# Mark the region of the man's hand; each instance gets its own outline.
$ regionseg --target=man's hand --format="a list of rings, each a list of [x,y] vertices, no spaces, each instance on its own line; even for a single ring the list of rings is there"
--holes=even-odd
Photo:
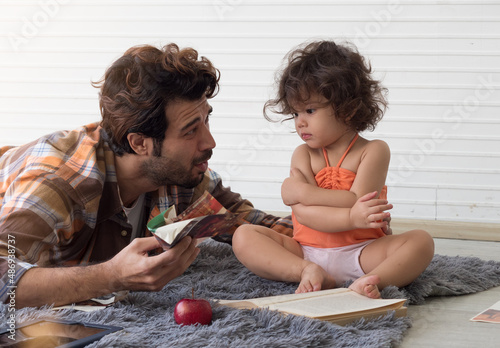
[[[173,248],[158,255],[149,257],[148,252],[160,247],[154,236],[146,238],[137,238],[110,260],[106,262],[85,266],[63,267],[52,267],[48,268],[36,267],[27,270],[19,280],[16,291],[16,307],[20,308],[29,306],[36,307],[52,303],[56,306],[77,302],[123,290],[132,290],[159,291],[170,281],[183,273],[201,251],[196,246],[196,241],[187,236]]]
[[[388,234],[386,231],[392,233],[388,224],[390,220],[390,213],[385,211],[393,208],[393,204],[388,204],[387,200],[379,199],[374,198],[379,194],[375,191],[365,195],[358,199],[354,205],[350,210],[349,216],[352,223],[356,228],[380,228],[385,229],[384,233]]]
[[[148,252],[159,247],[159,244],[155,237],[147,237],[145,238],[136,238],[125,248],[108,262],[107,262],[110,274],[111,285],[112,291],[127,290],[159,291],[169,282],[183,273],[192,263],[199,253],[199,248],[196,248],[196,240],[189,237],[185,237],[174,247],[158,255],[152,256],[148,256]]]

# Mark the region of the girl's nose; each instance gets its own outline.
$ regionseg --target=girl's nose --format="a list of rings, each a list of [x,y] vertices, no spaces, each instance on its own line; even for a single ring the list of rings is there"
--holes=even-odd
[[[295,123],[297,127],[302,127],[306,124],[305,119],[305,117],[299,113],[295,118]]]

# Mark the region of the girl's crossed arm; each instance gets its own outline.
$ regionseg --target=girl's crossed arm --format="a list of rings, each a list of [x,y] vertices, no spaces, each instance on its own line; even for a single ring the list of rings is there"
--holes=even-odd
[[[382,141],[372,141],[365,146],[361,154],[356,178],[350,191],[342,190],[330,190],[317,187],[311,167],[310,157],[308,151],[295,150],[292,160],[292,168],[290,177],[286,179],[282,186],[282,194],[285,204],[290,205],[299,222],[311,228],[326,232],[334,232],[343,231],[355,228],[376,228],[381,227],[387,230],[387,221],[380,221],[389,218],[391,214],[383,212],[393,207],[385,200],[375,199],[384,185],[390,158],[390,151],[386,143]]]
[[[342,207],[349,208],[353,206],[357,199],[354,193],[348,191],[330,190],[318,187],[315,178],[311,165],[311,158],[306,144],[297,147],[293,154],[291,164],[290,177],[286,178],[282,185],[281,191],[283,202],[287,205],[292,206],[299,203],[308,206],[319,206]]]

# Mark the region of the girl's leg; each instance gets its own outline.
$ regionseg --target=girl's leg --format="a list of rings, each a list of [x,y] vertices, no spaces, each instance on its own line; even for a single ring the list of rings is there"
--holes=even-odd
[[[239,261],[255,274],[266,279],[291,282],[300,282],[296,292],[306,292],[335,287],[335,282],[333,278],[324,271],[324,269],[314,263],[303,259],[302,247],[292,238],[278,233],[268,228],[261,226],[247,224],[239,227],[234,233],[232,243],[234,252]]]
[[[413,230],[402,234],[386,236],[376,240],[364,248],[360,256],[360,264],[366,275],[356,280],[349,288],[370,297],[380,297],[378,290],[390,285],[400,287],[407,285],[417,278],[427,267],[430,263],[434,254],[434,243],[432,238],[426,231],[420,230]],[[377,286],[377,290],[373,290],[373,286]]]

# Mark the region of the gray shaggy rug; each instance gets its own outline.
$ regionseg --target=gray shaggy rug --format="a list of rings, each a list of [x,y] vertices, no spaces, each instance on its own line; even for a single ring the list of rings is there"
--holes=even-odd
[[[48,308],[27,308],[15,311],[18,324],[31,320],[44,318],[67,319],[119,326],[125,329],[106,336],[87,347],[284,347],[394,347],[402,341],[405,331],[411,327],[411,317],[395,318],[390,314],[371,321],[360,320],[343,327],[326,322],[291,315],[283,316],[270,310],[241,310],[225,307],[214,307],[212,324],[205,326],[178,326],[173,319],[174,306],[180,299],[191,296],[191,288],[194,287],[196,296],[211,299],[242,299],[293,293],[297,284],[268,281],[255,276],[238,262],[229,245],[207,240],[200,245],[202,251],[197,259],[183,275],[170,283],[161,291],[156,293],[142,292],[133,292],[123,301],[105,309],[88,313],[71,310],[53,311]],[[500,263],[468,257],[452,257],[436,255],[431,264],[425,272],[411,284],[404,288],[388,287],[382,293],[383,298],[407,298],[409,304],[423,304],[426,297],[469,294],[500,285]],[[9,314],[7,305],[0,305],[0,317],[5,324]]]

